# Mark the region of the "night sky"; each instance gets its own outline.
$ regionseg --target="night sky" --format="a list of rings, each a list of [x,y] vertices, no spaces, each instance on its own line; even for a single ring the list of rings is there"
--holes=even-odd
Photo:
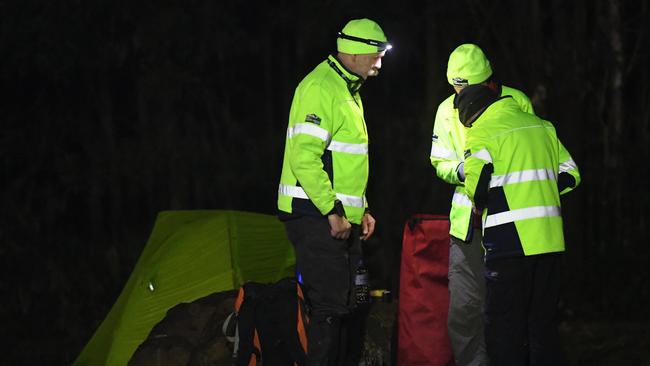
[[[335,49],[335,35],[349,19],[367,17],[379,22],[394,47],[384,58],[381,75],[368,81],[361,90],[370,137],[371,176],[367,195],[379,227],[368,249],[380,262],[377,278],[381,286],[396,287],[403,225],[415,213],[447,214],[453,188],[441,182],[428,161],[435,109],[452,91],[445,78],[448,54],[461,43],[478,43],[491,61],[497,80],[528,93],[538,115],[555,123],[558,134],[580,168],[583,182],[576,190],[562,198],[567,247],[562,313],[566,322],[648,324],[650,246],[647,235],[649,198],[644,176],[650,152],[650,52],[650,1],[433,1],[314,1],[100,0],[49,2],[25,0],[0,3],[0,82],[3,88],[0,145],[2,166],[0,228],[0,310],[5,348],[0,357],[0,364],[66,365],[74,360],[117,298],[151,231],[158,211],[186,209],[229,209],[274,214],[289,107],[296,83]],[[643,344],[650,348],[650,335],[645,331]]]

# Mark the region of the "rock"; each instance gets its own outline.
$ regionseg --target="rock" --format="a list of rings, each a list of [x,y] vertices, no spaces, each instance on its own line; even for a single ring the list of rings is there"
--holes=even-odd
[[[221,328],[225,319],[234,309],[234,302],[238,291],[227,291],[212,294],[190,303],[182,303],[170,309],[165,316],[151,331],[148,337],[136,350],[128,364],[130,366],[232,366],[232,345],[226,340]]]

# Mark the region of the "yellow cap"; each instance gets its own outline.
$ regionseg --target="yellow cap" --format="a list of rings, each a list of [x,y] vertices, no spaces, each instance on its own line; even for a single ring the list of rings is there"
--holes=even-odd
[[[375,22],[366,18],[361,19],[356,19],[349,21],[338,35],[337,42],[337,51],[349,54],[368,54],[381,52],[392,48],[380,26]]]
[[[448,63],[447,74],[448,81],[451,85],[460,86],[479,84],[487,80],[492,74],[492,70],[490,64],[482,50],[476,44],[462,44],[455,49],[450,55]]]

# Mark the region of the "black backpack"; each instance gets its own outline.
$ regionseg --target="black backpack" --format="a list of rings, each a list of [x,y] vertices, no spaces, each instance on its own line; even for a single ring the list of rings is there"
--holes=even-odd
[[[275,283],[267,284],[248,282],[241,287],[235,304],[235,313],[238,336],[238,345],[235,357],[235,366],[302,366],[306,364],[307,341],[305,327],[308,322],[307,309],[301,287],[297,280],[291,277],[283,279]]]

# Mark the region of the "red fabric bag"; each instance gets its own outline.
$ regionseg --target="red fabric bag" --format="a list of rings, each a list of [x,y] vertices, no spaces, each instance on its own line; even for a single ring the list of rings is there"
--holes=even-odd
[[[398,314],[398,331],[397,366],[447,366],[454,365],[452,353],[447,333],[447,320],[449,301],[448,282],[449,247],[450,243],[448,215],[415,214],[409,219],[404,228],[401,262]]]

